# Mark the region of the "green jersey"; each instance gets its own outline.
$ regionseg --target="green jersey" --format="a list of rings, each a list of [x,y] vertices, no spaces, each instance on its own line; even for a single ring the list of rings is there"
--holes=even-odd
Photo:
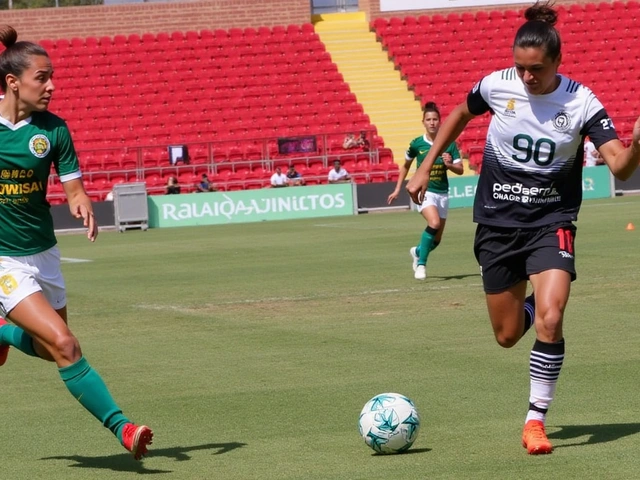
[[[447,169],[442,157],[438,157],[434,163],[431,170],[427,190],[436,193],[448,193],[449,185],[447,174]],[[406,161],[412,161],[417,158],[417,167],[419,167],[428,153],[433,144],[423,135],[412,140],[405,156]],[[461,160],[460,154],[454,141],[446,148],[445,152],[450,153],[454,162],[457,163]]]
[[[23,256],[35,254],[49,249],[57,243],[49,204],[46,197],[48,179],[53,165],[62,182],[81,177],[78,161],[68,128],[63,120],[50,112],[34,112],[31,117],[14,125],[0,116],[0,218],[2,235],[0,235],[0,256]]]

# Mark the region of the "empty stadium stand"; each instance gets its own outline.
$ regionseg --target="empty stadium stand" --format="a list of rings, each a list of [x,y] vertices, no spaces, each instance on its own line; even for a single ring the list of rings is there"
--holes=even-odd
[[[219,189],[260,188],[267,185],[276,160],[286,164],[294,162],[303,175],[317,177],[309,181],[324,182],[333,157],[354,162],[356,182],[368,182],[370,170],[379,162],[379,150],[385,144],[338,71],[311,24],[193,32],[179,32],[94,38],[75,38],[41,42],[49,53],[56,68],[56,94],[52,110],[67,120],[73,135],[88,189],[94,198],[103,198],[116,182],[146,181],[151,193],[161,193],[169,175],[176,175],[183,185],[183,191],[191,191],[199,174],[207,172]],[[301,154],[282,154],[278,148],[278,138],[312,136],[316,139],[315,149]],[[344,151],[341,146],[345,133],[366,131],[374,148],[367,152]],[[188,145],[190,160],[188,164],[170,165],[168,150],[169,145]],[[392,173],[398,169],[393,162],[384,161],[385,171]],[[49,194],[52,201],[64,201],[54,187]],[[370,179],[381,179],[380,170]]]
[[[488,73],[512,65],[511,47],[516,26],[523,21],[522,10],[506,9],[465,13],[436,14],[431,16],[379,18],[371,22],[371,27],[408,84],[423,103],[434,99],[441,106],[444,115],[464,99],[475,83]],[[558,27],[563,41],[563,62],[560,72],[590,87],[605,105],[614,122],[623,142],[629,142],[635,117],[635,105],[640,85],[640,31],[637,27],[637,19],[640,14],[640,1],[622,1],[565,5],[558,5],[559,17]],[[461,149],[469,154],[471,164],[476,163],[482,152],[489,116],[473,121],[459,139]]]
[[[358,183],[397,180],[398,167],[390,150],[337,67],[311,23],[299,25],[104,36],[41,41],[54,62],[56,91],[51,109],[69,122],[91,198],[101,201],[117,182],[145,181],[151,194],[162,192],[168,176],[177,176],[185,191],[191,191],[203,172],[222,190],[265,187],[274,168],[294,164],[310,184],[324,183],[333,159],[340,158]],[[420,103],[437,100],[445,117],[485,73],[512,65],[511,44],[516,26],[522,21],[522,10],[508,9],[374,19],[369,26]],[[561,72],[589,86],[605,104],[623,141],[630,139],[639,87],[640,35],[636,20],[640,13],[640,1],[563,4],[558,6],[564,57]],[[458,140],[471,165],[479,165],[489,116],[473,121]],[[279,148],[277,139],[306,136],[315,138],[314,148],[306,152],[285,154]],[[372,148],[368,151],[344,151],[341,144],[346,133],[366,131]],[[188,145],[189,163],[170,164],[168,146]],[[64,196],[52,173],[49,197],[53,203],[64,201]]]

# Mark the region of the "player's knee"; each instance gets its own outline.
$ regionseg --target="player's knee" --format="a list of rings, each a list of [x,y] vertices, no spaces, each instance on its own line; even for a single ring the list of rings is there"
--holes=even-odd
[[[76,337],[69,332],[58,334],[52,345],[52,349],[51,354],[55,360],[64,360],[68,362],[75,362],[81,358],[81,351],[79,343]]]
[[[547,341],[558,341],[562,336],[561,330],[562,328],[563,313],[562,309],[551,307],[542,312],[538,311],[537,313],[536,326],[536,330],[538,331],[538,335]]]
[[[495,337],[497,342],[501,347],[506,348],[511,348],[517,344],[521,336],[512,333],[506,332],[495,332]]]

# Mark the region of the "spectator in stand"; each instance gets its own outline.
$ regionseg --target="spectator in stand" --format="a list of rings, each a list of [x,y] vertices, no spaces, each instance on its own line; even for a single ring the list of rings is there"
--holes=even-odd
[[[276,167],[275,173],[271,176],[270,181],[271,187],[276,188],[280,188],[289,186],[289,183],[287,175],[283,174],[280,167]]]
[[[2,278],[0,293],[0,310],[12,323],[0,317],[0,366],[5,365],[11,348],[34,358],[54,363],[55,371],[73,398],[114,434],[120,443],[139,460],[146,452],[154,434],[147,426],[132,424],[117,405],[103,380],[84,355],[80,343],[68,326],[67,297],[50,207],[46,199],[46,188],[33,188],[39,185],[46,186],[51,169],[55,168],[63,187],[71,215],[82,222],[88,240],[94,243],[98,234],[98,225],[94,216],[92,203],[85,190],[78,159],[68,127],[63,119],[48,111],[55,88],[52,78],[54,71],[50,57],[42,46],[28,41],[17,41],[17,32],[12,26],[0,26],[0,42],[5,46],[0,58],[0,88],[5,95],[0,102],[0,186],[3,192],[0,213],[2,228],[0,247]],[[134,380],[131,388],[134,398],[145,397],[145,386]],[[102,334],[118,342],[118,332],[104,329]],[[118,354],[113,357],[131,369],[132,362]],[[31,434],[33,428],[24,428],[15,435]],[[61,432],[50,432],[52,439],[65,434]],[[38,395],[38,386],[36,382],[31,394]],[[38,366],[30,366],[39,376]],[[57,415],[67,407],[60,406]],[[38,433],[42,433],[42,426],[37,426]],[[122,345],[117,351],[125,352]]]
[[[370,151],[370,143],[368,139],[367,138],[367,134],[365,131],[361,131],[360,136],[357,140],[358,146],[359,147],[361,148],[363,152],[367,152]]]
[[[343,142],[343,149],[360,149],[364,151],[369,151],[370,147],[370,143],[366,137],[366,132],[362,131],[359,137],[357,137],[352,133],[348,133],[345,138]]]
[[[203,173],[201,177],[201,181],[196,185],[196,193],[205,192],[213,192],[217,191],[217,189],[210,181],[206,173]]]
[[[292,164],[288,169],[288,171],[286,175],[290,186],[301,186],[305,184],[304,178],[302,176],[295,168]]]
[[[170,176],[165,187],[165,194],[169,195],[170,194],[180,194],[181,192],[181,188],[176,177],[174,176]]]
[[[346,149],[351,149],[356,148],[360,145],[358,145],[358,140],[360,140],[354,136],[356,135],[352,133],[348,133],[345,138],[343,142],[343,148]]]
[[[347,183],[351,182],[351,178],[347,170],[343,168],[339,160],[334,160],[334,167],[329,171],[328,176],[328,181],[330,184],[343,183]]]

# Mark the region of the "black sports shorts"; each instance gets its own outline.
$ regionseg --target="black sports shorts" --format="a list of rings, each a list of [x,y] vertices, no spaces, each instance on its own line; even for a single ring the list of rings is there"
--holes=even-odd
[[[500,293],[524,280],[528,280],[530,275],[553,269],[570,272],[572,281],[576,279],[574,241],[577,229],[572,223],[567,222],[529,229],[496,227],[479,224],[476,230],[474,245],[475,256],[480,266],[485,293]]]

